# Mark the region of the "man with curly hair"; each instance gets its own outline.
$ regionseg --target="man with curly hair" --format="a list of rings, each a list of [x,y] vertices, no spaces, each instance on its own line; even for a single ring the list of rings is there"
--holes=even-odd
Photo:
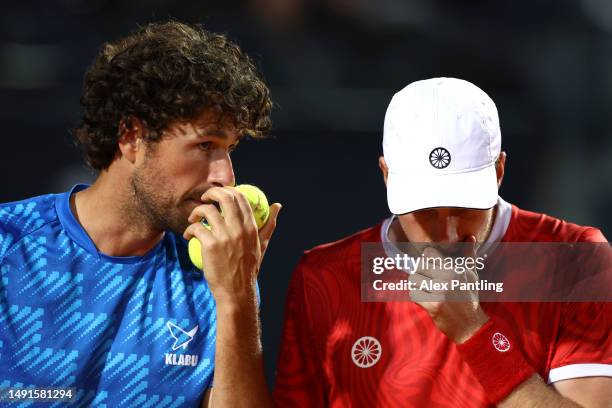
[[[85,116],[75,132],[90,166],[100,172],[92,186],[78,185],[64,194],[52,194],[0,205],[0,387],[68,388],[78,406],[147,407],[212,406],[269,406],[263,369],[259,322],[257,276],[262,258],[275,227],[280,204],[272,204],[269,222],[258,233],[248,201],[232,187],[236,184],[230,155],[245,134],[259,139],[271,128],[269,91],[248,57],[224,36],[177,22],[149,24],[126,38],[104,45],[86,74],[82,101]],[[195,236],[202,242],[203,273],[189,262],[185,240]],[[202,217],[212,225],[211,231],[201,226]]]

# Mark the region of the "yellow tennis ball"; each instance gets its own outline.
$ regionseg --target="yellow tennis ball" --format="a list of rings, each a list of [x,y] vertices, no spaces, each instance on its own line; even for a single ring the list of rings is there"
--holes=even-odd
[[[268,219],[270,210],[268,201],[266,195],[256,186],[248,184],[242,184],[234,187],[239,191],[245,195],[253,211],[256,223],[258,229],[261,229],[266,223]]]
[[[261,229],[267,221],[269,217],[269,204],[266,196],[259,188],[253,185],[245,184],[234,187],[238,190],[246,197],[252,209],[258,229]],[[194,265],[201,270],[203,266],[201,244],[197,238],[194,237],[189,240],[188,247],[188,253],[191,260]],[[208,229],[212,228],[203,220],[202,224]]]
[[[202,252],[200,241],[197,238],[193,237],[189,240],[188,247],[188,252],[190,259],[195,266],[201,271],[203,267]]]

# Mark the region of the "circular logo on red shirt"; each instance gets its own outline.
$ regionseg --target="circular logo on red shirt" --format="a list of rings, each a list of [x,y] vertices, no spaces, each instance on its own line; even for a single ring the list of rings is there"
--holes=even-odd
[[[361,368],[368,368],[374,366],[380,359],[382,352],[382,348],[380,343],[376,338],[369,336],[365,336],[358,339],[354,344],[351,351],[351,356],[354,364]]]
[[[507,337],[502,334],[498,332],[497,332],[493,334],[492,341],[494,348],[500,352],[505,352],[509,350],[510,348],[510,343]]]

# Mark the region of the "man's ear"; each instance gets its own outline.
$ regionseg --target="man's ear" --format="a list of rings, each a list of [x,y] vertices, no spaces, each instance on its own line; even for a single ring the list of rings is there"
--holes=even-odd
[[[385,160],[383,156],[379,156],[378,163],[380,169],[382,173],[385,184],[386,186],[387,182],[388,172],[388,168]]]
[[[505,166],[507,155],[504,151],[501,151],[496,161],[496,173],[498,188],[498,190],[501,186],[505,172]]]
[[[119,132],[118,145],[120,156],[124,158],[133,164],[136,160],[138,150],[143,148],[144,125],[140,119],[132,116],[121,120],[119,125],[118,134]]]

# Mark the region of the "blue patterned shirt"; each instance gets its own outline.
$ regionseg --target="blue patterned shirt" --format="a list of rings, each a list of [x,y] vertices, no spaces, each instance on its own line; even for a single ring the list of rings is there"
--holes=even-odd
[[[196,407],[212,381],[216,332],[215,302],[203,276],[189,261],[185,240],[169,231],[155,248],[143,257],[111,257],[99,252],[70,209],[70,195],[87,187],[79,184],[69,192],[0,205],[0,387],[58,387],[75,389],[76,400],[70,407]],[[28,403],[22,406],[58,407],[67,403]]]

